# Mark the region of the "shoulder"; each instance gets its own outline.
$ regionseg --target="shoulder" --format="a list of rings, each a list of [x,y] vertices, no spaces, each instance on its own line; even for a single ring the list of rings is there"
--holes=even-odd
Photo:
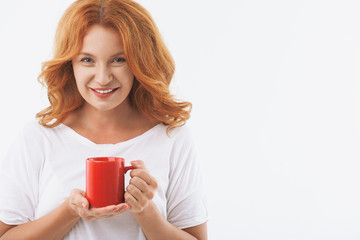
[[[173,158],[183,158],[184,156],[189,154],[195,156],[197,151],[197,146],[196,148],[195,140],[193,136],[191,128],[189,125],[186,124],[184,125],[173,129],[168,132],[166,132],[166,125],[164,128],[165,133],[164,134],[169,144],[169,149]]]
[[[54,136],[61,128],[60,126],[51,128],[48,128],[40,124],[39,123],[37,119],[32,119],[25,124],[20,131],[20,136],[18,137],[26,142],[32,143],[36,143],[43,142],[41,143],[47,142],[51,142],[51,140]]]
[[[168,134],[169,138],[173,140],[174,142],[189,145],[193,145],[194,143],[194,139],[191,128],[188,124],[186,124],[184,125],[171,130],[170,131]]]
[[[36,119],[31,119],[33,120],[28,121],[23,127],[21,132],[24,134],[35,134],[41,132],[41,129],[46,127],[40,125]]]
[[[168,131],[168,126],[164,124],[159,124],[153,128],[153,133],[155,133],[154,136],[158,137],[156,138],[161,138],[165,141],[170,142],[180,142],[187,141],[185,142],[193,141],[193,137],[191,129],[191,128],[188,124],[178,127],[177,127]]]
[[[40,169],[45,156],[49,148],[52,144],[51,137],[46,134],[48,130],[40,124],[34,119],[27,122],[20,128],[18,133],[14,140],[10,145],[6,154],[6,158],[12,161],[2,161],[0,165],[4,168],[7,167],[11,168],[17,166],[15,165],[27,164],[27,169]]]
[[[33,119],[29,121],[22,127],[21,134],[24,136],[38,136],[45,133],[47,128],[38,123],[37,119]]]
[[[191,128],[189,124],[185,124],[185,125],[180,126],[170,130],[168,133],[168,135],[169,137],[174,139],[179,138],[192,138],[192,133]]]

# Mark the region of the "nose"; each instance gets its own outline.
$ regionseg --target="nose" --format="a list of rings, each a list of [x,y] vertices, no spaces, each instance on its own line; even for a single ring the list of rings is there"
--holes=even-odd
[[[95,80],[98,84],[102,86],[106,86],[108,84],[112,81],[112,76],[111,69],[105,64],[99,64],[97,67],[96,71]]]

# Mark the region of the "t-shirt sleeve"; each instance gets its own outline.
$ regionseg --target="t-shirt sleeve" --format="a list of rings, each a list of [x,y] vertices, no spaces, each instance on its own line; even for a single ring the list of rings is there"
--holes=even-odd
[[[38,199],[38,187],[42,156],[37,145],[39,143],[32,133],[34,132],[31,128],[23,131],[14,142],[5,156],[5,158],[0,160],[0,221],[10,225],[17,225],[34,220],[34,214]]]
[[[175,141],[171,156],[169,182],[167,193],[167,219],[170,223],[179,228],[182,229],[200,225],[208,220],[208,214],[205,194],[199,160],[196,157],[196,150],[189,131],[187,129],[179,135]]]

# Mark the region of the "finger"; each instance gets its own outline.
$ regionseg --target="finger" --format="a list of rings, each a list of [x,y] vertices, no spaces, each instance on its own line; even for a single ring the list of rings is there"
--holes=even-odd
[[[78,189],[73,189],[72,191],[71,189],[71,193],[70,195],[74,197],[80,197],[85,198],[85,191]]]
[[[78,208],[77,211],[78,211],[78,215],[83,218],[87,220],[89,220],[90,217],[94,217],[90,214],[89,215],[89,210],[87,209],[82,208]]]
[[[148,171],[144,171],[144,169],[133,169],[130,174],[131,178],[137,177],[140,178],[146,182],[146,184],[151,186],[152,188],[156,189],[158,186],[156,179],[151,176]]]
[[[130,208],[128,204],[126,208],[127,209],[121,209],[114,212],[111,212],[109,213],[96,216],[90,216],[86,219],[89,221],[97,220],[101,219],[115,217],[113,216],[119,215],[126,211],[126,210]]]
[[[121,208],[124,203],[117,205],[110,205],[105,207],[99,208],[90,208],[89,210],[89,214],[93,216],[104,216],[112,213],[117,211]]]
[[[130,162],[133,167],[137,169],[146,169],[146,167],[143,161],[141,160],[135,160],[137,161],[132,161]]]
[[[71,193],[73,193],[79,194],[85,196],[85,191],[84,191],[80,189],[73,189],[72,188]]]
[[[73,209],[79,212],[79,209],[83,208],[84,209],[88,209],[89,207],[89,203],[87,199],[85,197],[85,192],[81,190],[77,189],[73,189],[71,192],[70,197],[70,203]]]
[[[83,209],[88,210],[90,208],[90,204],[88,200],[84,197],[83,198],[79,198],[81,199],[79,200],[81,204],[81,206]]]
[[[128,185],[127,189],[126,189],[128,193],[132,195],[137,201],[138,202],[142,205],[145,204],[144,199],[144,195],[136,186],[132,185]],[[146,199],[145,200],[146,202]]]
[[[114,208],[113,212],[115,215],[116,213],[116,215],[124,212],[130,208],[130,205],[127,203],[123,203],[118,205],[117,204],[118,208],[116,211]]]
[[[82,217],[86,220],[88,221],[92,221],[105,218],[110,218],[115,216],[121,214],[130,208],[129,204],[125,203],[120,203],[122,204],[108,206],[101,208],[91,208],[84,213]]]
[[[134,177],[130,179],[129,184],[130,185],[134,185],[143,192],[145,192],[149,186],[144,180],[136,176],[134,176]]]
[[[135,177],[130,180],[130,185],[129,183],[128,187],[132,185],[133,185],[137,188],[144,194],[146,198],[151,199],[153,198],[155,194],[155,190],[152,186],[148,185],[145,181],[138,177]]]
[[[83,201],[88,202],[85,196],[86,195],[85,191],[78,189],[74,189],[71,191],[71,195],[74,201],[78,203],[82,202]]]
[[[131,209],[138,211],[142,209],[141,206],[137,200],[134,196],[127,192],[126,191],[124,197],[126,202],[129,204]]]
[[[93,221],[98,219],[93,216],[85,216],[81,218],[85,219],[87,221]]]

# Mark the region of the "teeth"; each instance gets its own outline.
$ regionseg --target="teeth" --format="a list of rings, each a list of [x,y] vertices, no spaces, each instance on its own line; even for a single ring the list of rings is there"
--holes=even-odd
[[[94,90],[97,92],[103,94],[109,93],[115,90],[116,89],[110,89],[108,90]]]

